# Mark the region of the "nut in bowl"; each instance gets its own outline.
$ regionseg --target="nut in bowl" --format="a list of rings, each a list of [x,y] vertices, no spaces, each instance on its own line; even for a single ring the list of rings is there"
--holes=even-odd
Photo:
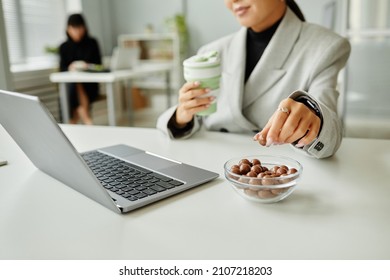
[[[240,158],[234,158],[227,161],[224,166],[224,171],[226,179],[230,182],[235,190],[244,198],[254,201],[266,203],[272,203],[280,201],[289,196],[294,190],[303,170],[302,165],[297,161],[288,157],[265,155],[258,155],[254,156],[247,156]]]

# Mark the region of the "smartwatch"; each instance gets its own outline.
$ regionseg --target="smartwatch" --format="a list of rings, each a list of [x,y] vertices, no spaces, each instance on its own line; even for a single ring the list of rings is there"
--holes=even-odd
[[[320,110],[316,104],[309,98],[306,96],[301,96],[294,101],[296,101],[303,104],[310,109],[321,119],[322,122],[322,115]]]
[[[294,100],[296,101],[303,104],[311,110],[316,116],[320,118],[320,127],[318,135],[319,135],[322,129],[323,121],[322,113],[321,112],[317,105],[313,100],[308,97],[304,95],[305,96],[301,96]]]

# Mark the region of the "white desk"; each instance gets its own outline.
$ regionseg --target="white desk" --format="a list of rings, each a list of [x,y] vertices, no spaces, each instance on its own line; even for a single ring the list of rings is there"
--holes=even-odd
[[[171,91],[170,74],[173,66],[169,63],[157,63],[159,64],[147,65],[142,65],[130,70],[121,70],[109,72],[96,73],[86,72],[60,72],[51,74],[50,77],[51,82],[60,83],[60,100],[62,119],[63,123],[69,123],[69,107],[66,87],[66,83],[106,83],[107,97],[108,119],[109,125],[114,126],[116,125],[115,105],[114,98],[114,84],[117,82],[125,82],[127,88],[131,88],[130,80],[152,74],[165,73],[166,77],[166,87],[168,107],[170,107],[170,95]]]
[[[261,147],[248,136],[203,132],[188,140],[171,141],[154,129],[136,128],[62,125],[63,129],[79,151],[120,143],[131,144],[158,154],[189,163],[220,173],[221,177],[214,181],[130,213],[119,215],[92,201],[36,169],[0,126],[0,156],[8,160],[9,164],[0,168],[0,259],[390,259],[390,177],[390,140],[345,139],[336,156],[326,160],[316,160],[297,153],[287,146]],[[283,202],[272,204],[261,204],[250,202],[237,195],[223,176],[223,163],[230,158],[245,155],[266,153],[284,155],[296,158],[304,167],[303,177],[297,190]]]

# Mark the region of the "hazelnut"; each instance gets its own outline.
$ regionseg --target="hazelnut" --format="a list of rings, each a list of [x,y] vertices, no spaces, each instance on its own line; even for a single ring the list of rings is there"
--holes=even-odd
[[[240,170],[241,174],[246,174],[251,170],[251,166],[249,164],[245,163],[244,163],[240,165]]]
[[[257,192],[258,197],[264,199],[268,198],[272,198],[276,196],[269,190],[261,190]]]
[[[254,179],[250,179],[249,184],[254,185],[261,185],[261,180],[257,179],[258,178],[252,178]]]
[[[248,184],[249,180],[250,179],[245,177],[242,177],[238,178],[238,181],[245,184]]]
[[[272,189],[271,191],[274,195],[278,195],[286,192],[289,188],[290,187],[285,187],[287,188],[282,188]]]
[[[251,171],[247,173],[246,176],[251,177],[257,177],[257,173],[253,171]]]
[[[280,167],[279,166],[275,166],[270,169],[270,170],[272,173],[276,173],[277,171]]]
[[[244,164],[248,164],[251,165],[251,162],[247,159],[241,159],[238,164],[240,165]]]
[[[266,175],[261,179],[263,179],[262,182],[263,185],[272,185],[274,184],[274,180],[272,176],[270,175]]]
[[[258,192],[250,189],[245,189],[244,192],[245,194],[252,197],[256,197],[258,194]]]
[[[288,174],[281,174],[280,177],[279,182],[280,184],[284,184],[289,182],[294,179],[290,178],[282,178],[288,176]]]
[[[235,174],[241,175],[240,168],[239,166],[235,165],[233,166],[232,166],[230,171]]]
[[[288,170],[287,174],[294,174],[298,172],[296,168],[292,168]]]
[[[277,169],[276,172],[277,175],[287,174],[288,170],[288,169],[284,167],[281,167]]]
[[[253,165],[251,169],[251,171],[253,171],[257,173],[258,174],[262,172],[262,169],[260,165]]]

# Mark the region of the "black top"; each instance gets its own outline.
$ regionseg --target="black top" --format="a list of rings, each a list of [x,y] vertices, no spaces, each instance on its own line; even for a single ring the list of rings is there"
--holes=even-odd
[[[88,63],[97,64],[101,64],[101,56],[99,46],[97,40],[91,37],[86,36],[79,42],[75,42],[70,39],[60,45],[59,51],[60,57],[60,71],[68,71],[68,66],[73,62],[78,60],[82,60]]]
[[[101,64],[101,56],[99,46],[97,40],[87,35],[79,42],[74,42],[68,36],[68,40],[61,44],[59,48],[60,60],[60,71],[68,71],[68,66],[73,62],[79,60],[85,61],[86,63],[97,64]],[[77,88],[76,83],[67,83],[67,88],[69,103],[69,114],[72,115],[75,109],[80,105],[78,92]],[[87,95],[89,103],[94,102],[97,98],[99,94],[99,87],[97,83],[82,83],[84,89]]]
[[[246,56],[245,79],[245,84],[253,70],[260,59],[267,46],[281,21],[281,19],[269,28],[261,32],[256,32],[249,28],[247,29],[246,50]]]

